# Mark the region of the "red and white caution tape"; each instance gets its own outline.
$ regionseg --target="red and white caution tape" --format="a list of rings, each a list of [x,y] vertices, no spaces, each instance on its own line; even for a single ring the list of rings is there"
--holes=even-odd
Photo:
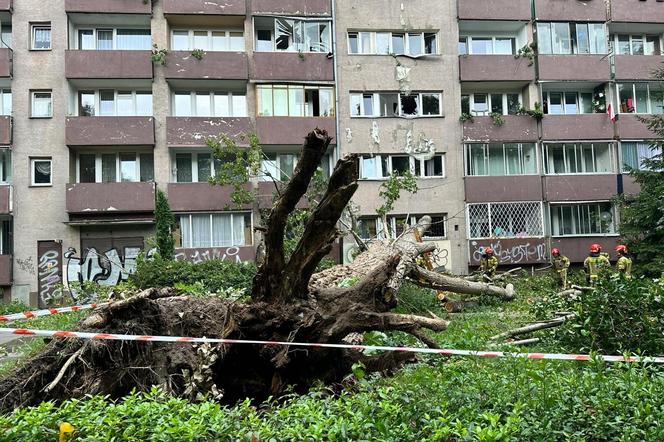
[[[9,334],[27,336],[74,338],[90,340],[110,340],[185,343],[214,343],[227,344],[300,347],[381,351],[404,352],[442,355],[447,356],[464,356],[488,358],[514,358],[575,361],[590,361],[594,356],[584,354],[534,353],[517,353],[505,352],[426,348],[381,346],[322,343],[310,343],[279,341],[251,340],[243,340],[218,338],[135,335],[82,332],[24,329],[0,328],[0,334]],[[599,358],[607,362],[637,362],[664,363],[664,357],[646,357],[636,356],[626,357],[614,355],[598,355],[594,358]]]
[[[0,315],[0,321],[8,322],[17,320],[28,319],[62,313],[74,312],[84,310],[94,309],[110,304],[107,302],[102,303],[95,303],[83,305],[57,308],[51,308],[40,310],[23,312],[14,314]]]

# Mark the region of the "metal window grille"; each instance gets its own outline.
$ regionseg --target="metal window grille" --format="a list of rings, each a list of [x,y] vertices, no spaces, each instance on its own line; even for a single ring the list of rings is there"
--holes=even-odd
[[[543,236],[543,214],[541,202],[516,202],[512,203],[491,203],[471,204],[467,205],[469,225],[469,238],[474,239],[488,238],[535,237]]]

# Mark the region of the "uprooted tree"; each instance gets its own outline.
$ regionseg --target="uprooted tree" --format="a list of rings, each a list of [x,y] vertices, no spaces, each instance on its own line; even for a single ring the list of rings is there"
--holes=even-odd
[[[434,244],[417,242],[412,231],[393,241],[375,241],[349,265],[340,265],[315,273],[317,265],[329,252],[338,235],[337,222],[358,186],[358,156],[351,155],[339,160],[331,176],[325,193],[307,221],[301,239],[288,260],[284,252],[284,236],[288,217],[304,194],[331,140],[325,131],[316,129],[307,136],[295,172],[270,211],[264,233],[265,257],[255,277],[250,302],[238,303],[214,297],[194,298],[170,289],[151,289],[96,310],[80,323],[79,330],[105,333],[188,336],[297,342],[340,343],[349,335],[362,332],[397,330],[411,334],[430,347],[437,345],[425,330],[439,332],[448,328],[448,321],[432,315],[428,317],[390,312],[396,306],[398,289],[407,280],[423,287],[460,293],[493,295],[507,299],[513,298],[512,289],[450,277],[417,266],[417,256],[435,250]],[[329,383],[339,381],[350,372],[353,364],[361,360],[368,372],[394,369],[413,355],[401,352],[368,356],[353,349],[322,349],[306,350],[282,346],[224,345],[197,347],[189,343],[128,342],[58,338],[0,382],[0,407],[5,410],[42,401],[100,393],[119,398],[133,390],[159,384],[175,395],[195,397],[194,392],[221,392],[227,402],[247,397],[262,399],[280,393],[290,384],[303,391],[317,381]],[[425,216],[414,228],[424,233],[431,219]]]

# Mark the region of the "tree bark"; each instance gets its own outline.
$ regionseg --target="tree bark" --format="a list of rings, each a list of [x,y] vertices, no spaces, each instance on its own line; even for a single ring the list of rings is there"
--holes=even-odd
[[[493,340],[504,339],[512,337],[529,333],[540,330],[557,327],[563,325],[566,321],[575,317],[575,313],[558,318],[552,319],[548,321],[542,321],[522,327],[499,334],[494,336],[489,339]]]

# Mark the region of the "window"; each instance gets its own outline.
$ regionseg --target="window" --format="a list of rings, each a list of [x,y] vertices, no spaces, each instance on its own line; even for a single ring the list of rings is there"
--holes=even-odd
[[[51,158],[30,158],[31,176],[31,186],[52,186],[52,162]]]
[[[31,24],[31,49],[36,50],[51,50],[51,27],[50,23],[45,23],[43,24]]]
[[[31,118],[52,118],[52,95],[51,91],[31,91]]]
[[[151,91],[139,91],[123,90],[104,89],[100,90],[83,90],[78,92],[78,116],[152,116],[153,112],[152,99],[152,95]]]
[[[379,238],[385,238],[385,233],[382,219],[378,217],[360,217],[357,222],[359,237],[365,240],[369,240]],[[402,234],[406,225],[410,228],[416,226],[417,222],[423,215],[394,215],[386,217],[391,237],[395,238]],[[432,220],[431,227],[423,234],[422,240],[446,238],[446,214],[435,214],[431,216]]]
[[[225,247],[240,246],[249,246],[252,244],[251,223],[251,213],[207,213],[205,214],[183,214],[177,216],[179,223],[182,241],[180,247],[191,248]]]
[[[11,89],[0,89],[0,115],[12,115],[12,94]]]
[[[245,51],[245,43],[243,31],[239,29],[237,30],[173,30],[171,34],[171,50],[178,51],[191,51],[197,49],[208,51]]]
[[[445,176],[445,166],[444,155],[438,154],[427,160],[422,160],[406,155],[363,155],[361,159],[360,170],[361,179],[381,179],[389,177],[393,173],[397,173],[402,174],[408,172],[420,178],[440,178]]]
[[[257,101],[258,115],[263,116],[318,117],[331,117],[335,115],[335,107],[334,88],[330,86],[279,85],[257,85]]]
[[[363,32],[348,32],[348,50],[349,54],[393,55],[407,55],[416,56],[426,54],[438,54],[438,48],[437,33],[429,32],[381,32],[365,31]]]
[[[143,153],[129,152],[121,153],[79,153],[77,156],[77,182],[82,183],[134,182],[150,182],[154,181],[154,163],[153,154],[148,152]]]
[[[543,208],[541,202],[514,202],[510,203],[491,203],[467,204],[468,234],[470,239],[528,237],[540,237],[544,235],[543,222]]]
[[[175,182],[208,182],[209,178],[214,177],[222,164],[222,160],[213,157],[212,151],[203,152],[177,152],[173,158],[172,171],[173,169],[173,178]]]
[[[331,38],[331,25],[330,21],[303,20],[279,17],[256,17],[254,21],[255,35],[255,51],[318,52],[328,53],[332,51]]]
[[[12,27],[11,23],[6,22],[2,22],[0,25],[0,47],[5,48],[13,48],[12,41]]]
[[[460,36],[458,45],[459,55],[516,55],[516,37],[510,37],[476,36]]]
[[[617,84],[619,103],[619,113],[664,114],[664,85],[655,82],[649,83],[644,82],[642,83],[621,83]]]
[[[475,93],[473,94],[462,94],[461,101],[462,113],[470,114],[476,116],[486,116],[490,113],[498,113],[504,115],[517,115],[521,107],[521,97],[519,93]]]
[[[537,164],[536,145],[533,143],[493,143],[489,144],[469,144],[466,146],[467,160],[467,170],[466,172],[468,176],[494,176],[517,175],[530,175],[538,173]]]
[[[12,178],[11,150],[12,149],[6,148],[0,148],[0,183],[5,184],[10,183]]]
[[[246,93],[243,91],[178,91],[173,93],[172,100],[172,115],[179,117],[247,117]]]
[[[12,254],[12,242],[11,240],[12,236],[12,224],[11,220],[0,220],[0,255],[5,254]]]
[[[658,35],[614,35],[611,39],[618,55],[661,55],[660,36]]]
[[[546,169],[546,174],[579,174],[602,173],[613,173],[613,168],[611,150],[611,143],[566,143],[562,144],[544,144]]]
[[[537,24],[537,36],[539,54],[607,54],[606,31],[603,23],[577,23],[557,22],[543,23],[541,22]]]
[[[647,168],[644,164],[644,160],[652,159],[658,155],[661,155],[662,149],[659,147],[646,142],[621,142],[622,171],[624,172],[630,169],[641,170],[647,170]]]
[[[151,50],[151,33],[150,29],[114,28],[89,28],[87,29],[77,29],[77,49],[82,50]]]
[[[423,117],[442,116],[442,93],[438,92],[413,92],[407,95],[396,92],[365,92],[361,93],[350,93],[351,117]]]
[[[545,91],[543,94],[543,110],[545,114],[556,115],[582,114],[598,112],[603,113],[595,104],[600,102],[600,97],[592,92],[569,92]]]
[[[293,175],[293,173],[297,164],[298,155],[294,153],[264,153],[264,157],[261,161],[261,170],[259,178],[262,181],[288,181]],[[323,163],[327,160],[324,158]],[[329,165],[329,158],[327,158],[328,163]]]
[[[594,203],[570,204],[551,204],[550,211],[552,236],[598,235],[609,234],[615,234],[615,217],[614,210],[610,202],[592,202]]]

